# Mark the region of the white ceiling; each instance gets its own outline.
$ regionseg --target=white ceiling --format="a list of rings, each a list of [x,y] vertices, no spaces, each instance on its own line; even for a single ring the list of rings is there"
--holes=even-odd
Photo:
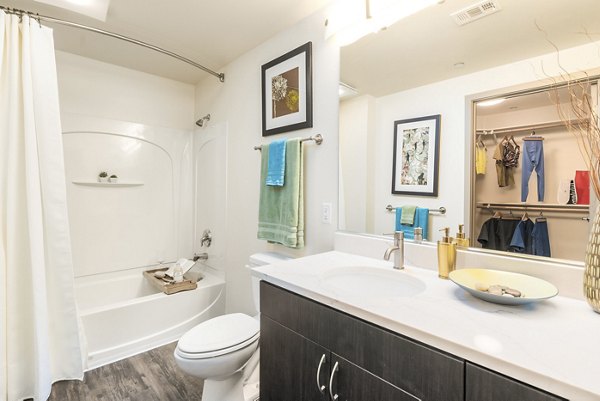
[[[216,71],[281,31],[291,26],[332,2],[332,0],[120,0],[111,0],[106,23],[78,14],[30,0],[0,0],[1,5],[18,8],[107,30],[147,42],[179,54]],[[63,26],[45,23],[55,29],[55,44],[57,49],[188,83],[195,83],[207,76],[204,72],[182,62],[141,47],[97,34]]]
[[[433,6],[394,25],[379,33],[370,35],[341,50],[341,81],[357,89],[362,94],[368,93],[376,97],[532,57],[553,52],[556,50],[548,39],[560,49],[564,49],[600,40],[600,0],[497,0],[503,10],[463,26],[458,26],[449,15],[454,12],[477,2],[477,0],[447,0],[442,4]],[[453,65],[459,62],[466,64],[458,70]]]
[[[499,0],[502,11],[461,27],[455,24],[449,14],[471,4],[477,0],[448,0],[399,22],[383,31],[369,36],[341,51],[341,80],[362,92],[379,96],[554,51],[546,36],[561,49],[600,40],[600,0]],[[135,38],[180,54],[216,71],[286,28],[333,2],[326,0],[111,0],[106,23],[68,11],[31,0],[0,0],[1,5],[19,8],[100,28]],[[209,75],[182,62],[141,47],[93,33],[47,23],[55,29],[55,41],[57,49],[185,82],[195,83]],[[464,69],[453,68],[456,62],[466,63]],[[535,23],[545,31],[540,32]]]

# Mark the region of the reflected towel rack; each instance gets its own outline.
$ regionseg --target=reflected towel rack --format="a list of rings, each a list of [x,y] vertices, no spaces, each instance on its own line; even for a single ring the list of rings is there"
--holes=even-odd
[[[437,209],[429,209],[429,213],[438,213],[442,215],[446,214],[447,209],[445,207],[441,207]],[[390,204],[388,204],[385,209],[389,212],[394,212],[396,208],[394,207]]]
[[[545,212],[560,213],[576,213],[580,214],[582,213],[589,214],[589,205],[544,204],[511,203],[491,203],[481,202],[475,206],[479,209],[484,209],[490,211],[496,211],[500,210],[515,211]],[[590,221],[589,217],[581,217],[581,220]]]
[[[300,142],[313,141],[318,145],[321,145],[323,141],[323,137],[320,133],[316,135],[304,138],[301,139]],[[261,151],[262,146],[261,145],[257,145],[252,149]]]

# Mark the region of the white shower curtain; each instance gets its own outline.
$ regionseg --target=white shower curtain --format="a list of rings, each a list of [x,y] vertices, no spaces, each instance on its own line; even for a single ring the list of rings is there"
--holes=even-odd
[[[48,399],[53,382],[62,379],[81,379],[83,375],[79,327],[74,295],[74,281],[67,211],[63,152],[58,97],[58,90],[52,30],[25,16],[20,20],[18,16],[8,15],[0,10],[0,313],[0,389],[3,400],[14,401],[32,397],[35,401]]]

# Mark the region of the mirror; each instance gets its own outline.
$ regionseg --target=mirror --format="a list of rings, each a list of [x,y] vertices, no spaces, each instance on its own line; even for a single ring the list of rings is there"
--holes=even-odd
[[[475,103],[480,100],[549,85],[568,70],[574,74],[585,71],[592,75],[600,66],[600,19],[596,18],[598,7],[596,0],[557,1],[535,0],[495,0],[491,2],[500,10],[460,26],[451,15],[478,2],[457,0],[435,5],[341,49],[340,125],[339,230],[382,235],[393,232],[395,225],[395,206],[413,205],[429,209],[427,240],[436,241],[441,237],[440,229],[449,226],[453,237],[463,222],[472,247],[481,247],[477,240],[483,219],[492,217],[488,210],[477,208],[477,203],[492,201],[476,195],[474,131],[481,128],[477,122],[489,117],[476,115]],[[394,143],[394,131],[399,122],[440,114],[439,138],[440,142],[437,196],[392,194],[392,169],[395,150],[402,151]],[[547,202],[555,203],[560,181],[570,177],[569,173],[548,180]],[[583,248],[571,247],[567,253],[555,252],[552,256],[578,261],[584,260]],[[586,239],[589,222],[572,220],[573,227]],[[560,239],[561,230],[549,223],[550,235]],[[549,148],[545,158],[548,163],[557,153]],[[493,151],[492,143],[486,138],[489,153]],[[513,188],[520,194],[520,180]],[[509,202],[500,196],[495,202]],[[446,214],[439,213],[440,207],[447,210]],[[536,186],[534,177],[528,186]],[[586,168],[579,165],[572,171]],[[550,218],[553,213],[543,212]],[[536,218],[538,211],[530,213]]]

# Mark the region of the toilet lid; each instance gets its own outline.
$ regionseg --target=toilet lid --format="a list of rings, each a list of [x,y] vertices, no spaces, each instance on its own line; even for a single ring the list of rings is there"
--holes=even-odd
[[[257,320],[247,315],[240,313],[233,313],[220,316],[206,321],[196,326],[182,336],[178,343],[178,349],[187,354],[195,354],[212,352],[227,349],[243,343],[256,336],[259,332],[260,326]]]

